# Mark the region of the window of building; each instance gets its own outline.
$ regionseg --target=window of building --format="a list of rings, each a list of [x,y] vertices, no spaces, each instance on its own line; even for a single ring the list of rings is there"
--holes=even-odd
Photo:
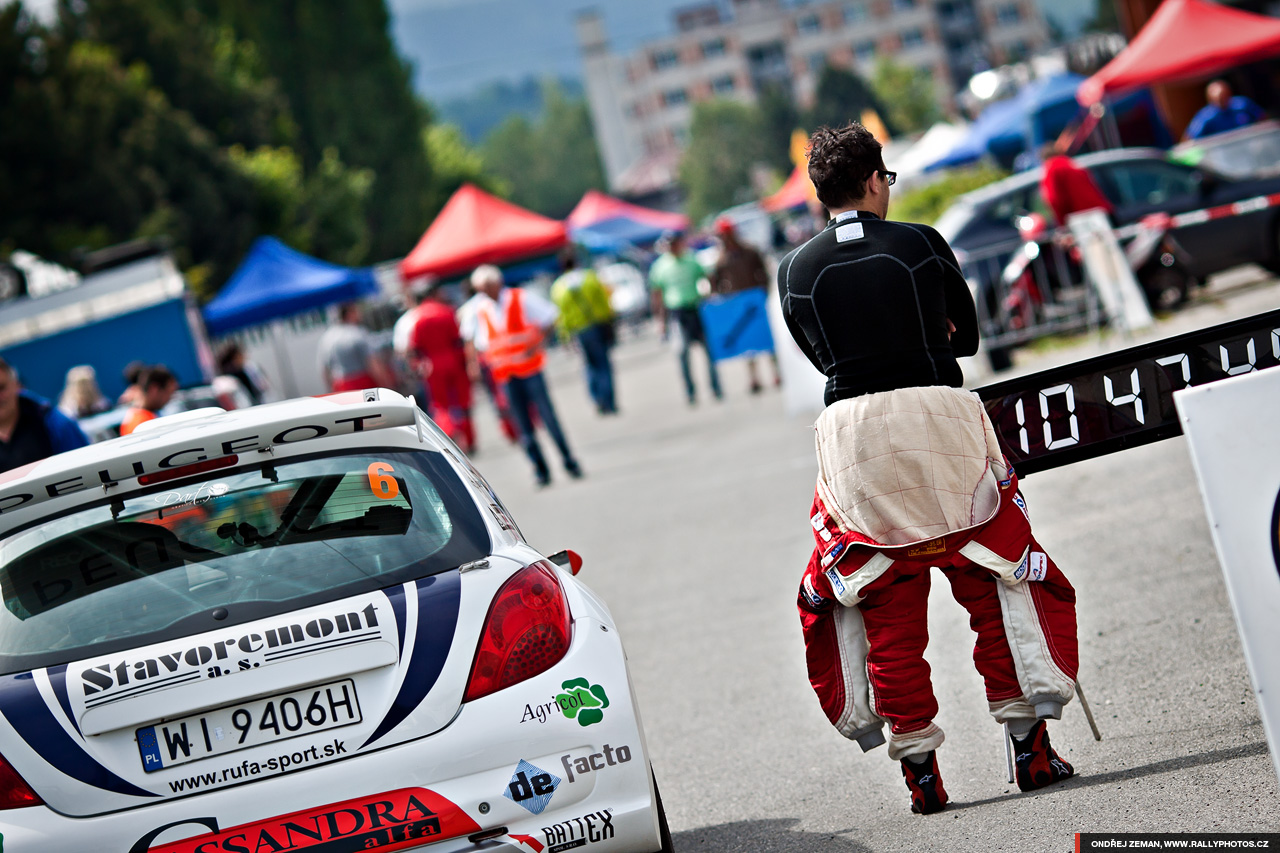
[[[664,106],[670,107],[680,105],[686,103],[688,99],[687,92],[683,89],[672,89],[663,93],[662,97]]]
[[[807,60],[808,70],[816,75],[828,64],[826,54],[822,52],[817,52],[810,55]]]
[[[717,94],[724,94],[734,92],[736,85],[733,75],[723,75],[712,80],[711,84],[713,92]]]
[[[808,13],[799,16],[796,20],[797,32],[802,35],[809,35],[821,32],[822,28],[820,17],[815,13]]]
[[[843,20],[844,24],[849,25],[859,23],[868,19],[869,15],[865,3],[861,2],[849,2],[844,4],[842,11]]]
[[[683,126],[673,126],[670,130],[673,140],[679,147],[687,147],[690,137],[690,132],[688,128]]]
[[[726,44],[724,38],[715,38],[703,42],[701,48],[704,58],[711,58],[721,56],[726,53]]]
[[[853,49],[855,56],[859,62],[864,62],[869,61],[874,58],[876,50],[876,44],[874,40],[864,40],[854,44]]]
[[[1011,25],[1019,23],[1022,17],[1019,7],[1014,3],[1010,3],[998,7],[996,11],[997,22],[1002,25]]]
[[[892,0],[892,9],[896,12],[910,11],[916,8],[916,0]]]
[[[901,35],[902,48],[905,50],[917,48],[924,44],[924,39],[922,31],[918,28],[914,28],[903,31]]]
[[[655,70],[662,70],[679,65],[679,57],[677,51],[673,48],[664,48],[653,52],[652,57],[652,63]]]

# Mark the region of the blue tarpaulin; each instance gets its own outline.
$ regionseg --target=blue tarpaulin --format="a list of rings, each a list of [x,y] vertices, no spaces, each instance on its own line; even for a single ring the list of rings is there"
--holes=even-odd
[[[248,326],[257,325],[337,303],[361,298],[376,293],[378,289],[372,268],[349,268],[322,261],[294,250],[271,236],[257,239],[245,259],[215,299],[203,311],[206,327],[211,335],[220,335]]]
[[[722,297],[713,297],[699,306],[710,357],[716,361],[756,353],[773,352],[773,343],[766,312],[767,288],[758,288]]]

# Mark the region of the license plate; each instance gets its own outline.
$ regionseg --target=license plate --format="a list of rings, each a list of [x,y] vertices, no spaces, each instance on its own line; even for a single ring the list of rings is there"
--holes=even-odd
[[[210,711],[200,714],[137,729],[136,736],[144,770],[150,772],[238,750],[362,722],[353,680],[346,679]]]

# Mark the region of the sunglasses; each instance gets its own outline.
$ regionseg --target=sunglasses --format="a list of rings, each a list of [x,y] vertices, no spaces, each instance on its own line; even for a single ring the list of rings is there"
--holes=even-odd
[[[884,176],[887,185],[891,186],[895,184],[897,177],[897,172],[885,170],[878,170],[878,173]]]

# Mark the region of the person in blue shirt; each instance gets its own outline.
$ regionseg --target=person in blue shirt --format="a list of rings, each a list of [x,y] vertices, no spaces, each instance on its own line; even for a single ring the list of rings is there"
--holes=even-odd
[[[1206,87],[1207,105],[1197,112],[1188,126],[1184,139],[1197,139],[1253,124],[1263,118],[1263,112],[1259,106],[1246,96],[1233,96],[1231,88],[1225,81],[1215,80]]]
[[[0,357],[0,471],[10,470],[64,451],[87,445],[89,441],[76,422],[62,413],[48,401],[20,388],[16,371]]]

